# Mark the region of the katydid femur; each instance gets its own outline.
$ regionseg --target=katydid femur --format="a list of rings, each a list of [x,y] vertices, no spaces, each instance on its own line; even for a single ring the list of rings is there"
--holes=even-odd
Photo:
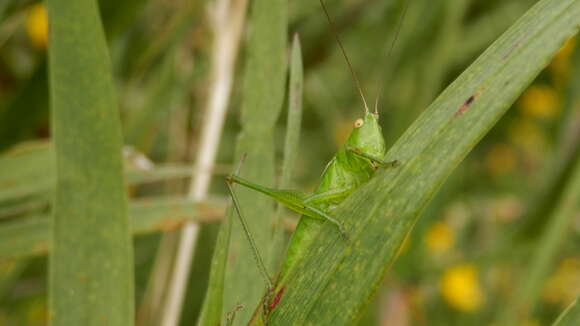
[[[386,153],[385,143],[378,120],[379,116],[375,105],[375,112],[370,112],[358,79],[351,65],[345,50],[337,34],[332,30],[351,73],[356,87],[363,103],[364,113],[363,117],[355,121],[353,130],[345,143],[328,163],[322,174],[320,184],[312,194],[291,190],[281,190],[262,186],[242,178],[235,174],[228,176],[226,180],[236,209],[260,270],[266,281],[268,288],[262,313],[265,319],[268,313],[274,308],[276,304],[271,304],[272,294],[276,293],[274,301],[279,300],[278,295],[282,291],[286,276],[294,267],[296,262],[302,257],[312,241],[316,236],[323,222],[332,223],[348,242],[348,231],[341,222],[333,217],[333,210],[356,189],[369,180],[377,169],[383,167],[394,167],[398,165],[397,161],[385,162],[383,159]],[[286,259],[279,274],[274,283],[268,273],[245,221],[241,213],[233,188],[233,182],[265,194],[294,211],[303,214],[288,246]],[[334,25],[322,0],[319,0],[330,25],[334,30]]]

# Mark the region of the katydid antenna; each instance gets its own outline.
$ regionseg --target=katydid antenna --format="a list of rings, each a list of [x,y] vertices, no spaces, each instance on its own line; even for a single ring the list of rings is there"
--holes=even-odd
[[[339,46],[347,64],[355,83],[355,87],[356,87],[360,95],[364,105],[365,113],[369,112],[368,106],[361,86],[358,78],[354,70],[346,52],[339,37],[334,24],[331,18],[325,5],[323,0],[319,0],[320,3],[328,21],[332,32]]]
[[[339,37],[334,23],[331,18],[325,5],[324,0],[319,0],[322,8],[329,23],[332,33],[336,40],[339,46],[343,56],[348,66],[350,72],[353,78],[357,89],[363,102],[365,110],[365,114],[369,112],[368,106],[365,97],[359,80],[349,59],[345,49]],[[409,2],[406,0],[404,9],[400,19],[398,23],[394,38],[387,55],[385,60],[389,60],[401,30],[404,19],[408,8]],[[378,107],[379,97],[384,85],[381,83],[377,96],[375,100],[375,114],[378,114]]]
[[[409,6],[409,1],[405,1],[405,4],[401,16],[397,25],[394,37],[386,57],[385,58],[385,62],[387,62],[390,58],[392,54],[395,45],[397,41],[402,28],[403,23]],[[375,114],[378,114],[378,105],[380,94],[381,94],[384,87],[384,80],[382,80],[379,85],[379,86],[375,101]]]

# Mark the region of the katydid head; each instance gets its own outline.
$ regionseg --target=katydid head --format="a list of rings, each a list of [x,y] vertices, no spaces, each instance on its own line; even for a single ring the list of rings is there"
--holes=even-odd
[[[346,143],[346,147],[353,148],[363,153],[378,157],[383,157],[385,153],[386,148],[380,125],[378,120],[379,118],[378,114],[367,112],[364,117],[355,121],[353,130]]]

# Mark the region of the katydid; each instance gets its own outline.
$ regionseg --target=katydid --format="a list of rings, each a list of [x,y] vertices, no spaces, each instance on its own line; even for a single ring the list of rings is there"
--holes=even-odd
[[[320,184],[312,194],[294,190],[282,190],[262,186],[240,177],[235,173],[226,178],[233,202],[261,272],[266,280],[268,290],[262,309],[262,314],[266,315],[273,309],[281,294],[281,287],[288,272],[295,266],[295,262],[300,259],[319,231],[323,222],[332,223],[343,236],[344,240],[348,242],[348,231],[341,222],[333,217],[333,210],[355,190],[370,179],[378,168],[385,167],[394,167],[398,165],[397,161],[385,162],[386,147],[379,122],[379,116],[376,103],[374,112],[370,112],[359,82],[342,45],[337,35],[333,32],[352,75],[364,106],[364,114],[362,118],[356,120],[351,133],[345,143],[328,163],[321,176]],[[288,246],[286,260],[274,284],[268,273],[255,244],[248,229],[232,187],[233,182],[262,193],[302,215]],[[321,5],[332,28],[333,25],[324,3],[320,0]]]
[[[253,183],[234,174],[227,177],[228,184],[235,183],[260,192],[270,197],[289,208],[303,215],[292,237],[288,250],[288,254],[281,276],[301,254],[305,243],[309,242],[316,233],[321,221],[326,221],[335,225],[339,231],[348,239],[348,231],[344,229],[341,222],[332,217],[332,212],[350,193],[369,180],[377,168],[383,166],[388,167],[396,165],[396,161],[390,162],[381,161],[386,150],[377,113],[371,113],[367,110],[362,119],[357,119],[354,124],[354,128],[346,142],[329,162],[322,174],[320,185],[312,194],[306,194],[302,192],[293,190],[282,190],[266,187]]]
[[[234,174],[227,177],[227,182],[237,212],[247,237],[250,243],[260,270],[266,280],[268,291],[264,304],[270,306],[270,299],[273,293],[278,293],[279,289],[274,289],[292,268],[295,262],[303,255],[305,250],[318,232],[322,222],[326,221],[335,225],[348,242],[348,230],[345,230],[341,222],[332,217],[332,212],[349,194],[371,178],[378,167],[393,167],[397,165],[397,161],[387,162],[382,161],[386,149],[380,126],[378,122],[378,114],[366,111],[363,118],[355,121],[354,128],[346,142],[329,162],[322,174],[320,185],[312,194],[306,194],[302,192],[293,190],[280,190],[262,186],[251,182]],[[297,212],[303,214],[289,244],[285,261],[275,285],[273,284],[245,222],[232,187],[231,183],[236,183],[267,195],[280,203]],[[267,314],[271,308],[263,307],[262,314]]]

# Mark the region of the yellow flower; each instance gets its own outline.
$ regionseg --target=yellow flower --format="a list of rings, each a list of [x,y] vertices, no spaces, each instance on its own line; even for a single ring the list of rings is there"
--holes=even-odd
[[[454,241],[454,236],[453,231],[449,224],[445,222],[437,222],[430,227],[427,231],[425,239],[425,243],[430,253],[435,254],[440,254],[445,252],[453,245]]]
[[[564,306],[568,304],[580,293],[580,259],[576,258],[566,258],[558,266],[555,272],[548,278],[543,291],[543,298],[548,302],[552,304],[560,304]]]
[[[519,110],[526,116],[534,118],[550,118],[555,116],[560,113],[561,108],[560,101],[558,94],[554,88],[547,86],[531,85],[524,93],[521,97],[519,103]]]
[[[491,175],[495,176],[499,176],[504,175],[512,171],[516,167],[517,161],[517,157],[516,153],[512,147],[508,145],[499,143],[493,146],[488,152],[485,158],[485,162],[487,169]]]
[[[483,293],[479,283],[477,269],[471,264],[460,264],[451,267],[444,271],[444,273],[440,281],[440,290],[444,299],[451,307],[464,312],[472,312],[477,310],[483,305]]]
[[[35,47],[41,49],[46,49],[48,42],[48,19],[45,7],[41,2],[37,4],[33,5],[28,9],[26,20],[26,28],[28,36]]]

